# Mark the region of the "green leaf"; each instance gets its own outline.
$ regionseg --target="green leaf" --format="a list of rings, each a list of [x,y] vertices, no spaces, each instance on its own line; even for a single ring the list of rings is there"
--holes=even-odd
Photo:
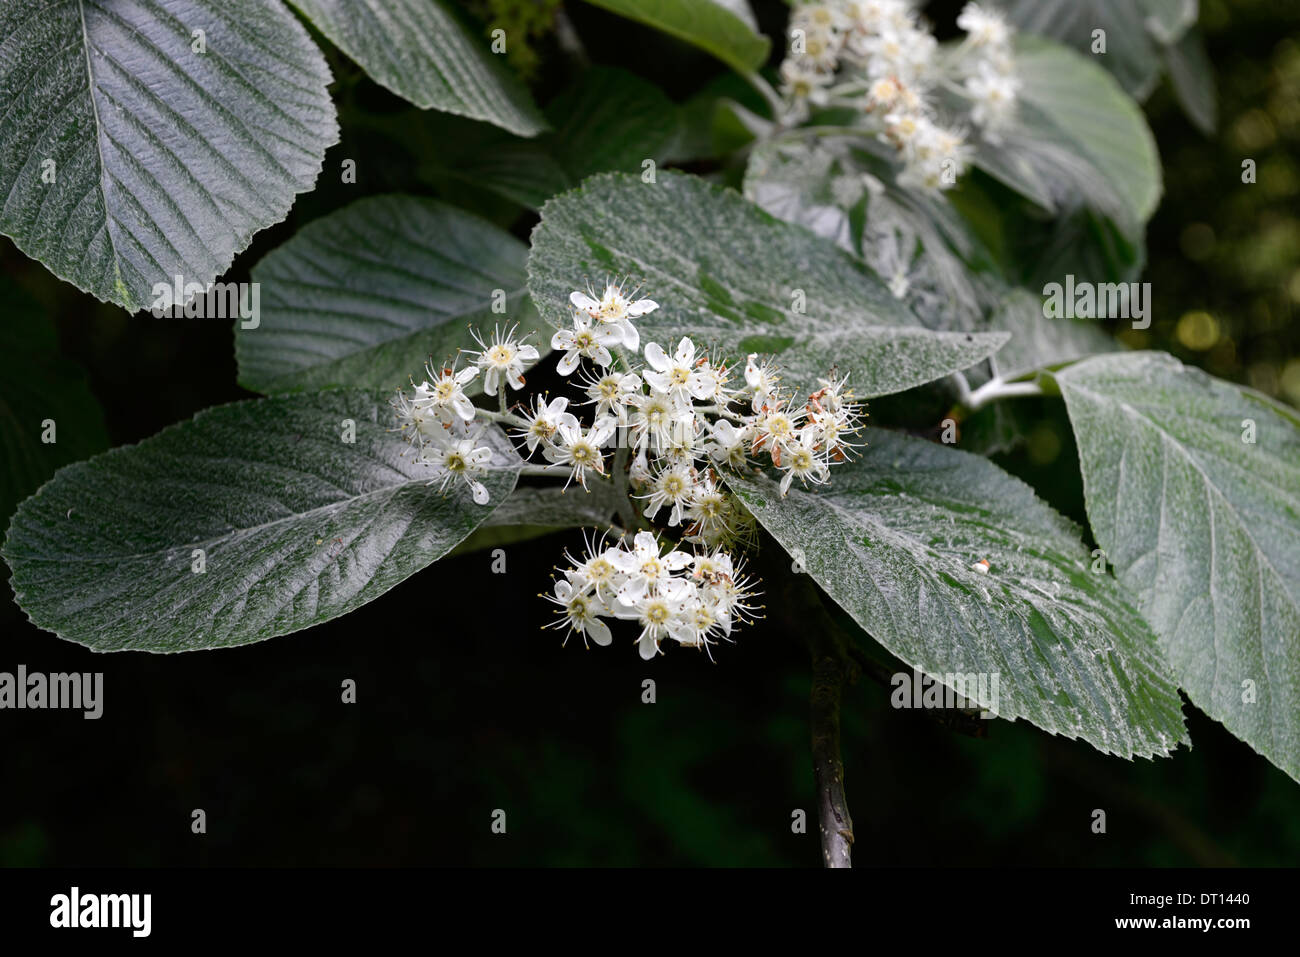
[[[1300,415],[1256,392],[1224,383],[1158,352],[1099,356],[1055,373],[1075,431],[1084,479],[1087,513],[1097,540],[1159,637],[1178,679],[1194,703],[1293,777],[1300,780]]]
[[[1089,57],[1110,71],[1131,95],[1143,100],[1152,90],[1158,80],[1159,66],[1153,45],[1144,24],[1144,12],[1138,0],[1019,0],[1008,8],[1008,19],[1023,31],[1055,39]],[[1091,53],[1094,42],[1093,30],[1105,30],[1105,53]]]
[[[608,530],[618,506],[618,496],[611,482],[595,481],[584,491],[580,486],[567,489],[553,487],[520,487],[471,535],[455,549],[456,554],[465,553],[522,542],[563,530],[586,527],[602,532]]]
[[[503,56],[492,54],[487,38],[474,35],[446,0],[290,0],[330,41],[365,70],[376,82],[417,106],[479,119],[528,137],[547,128],[525,87],[505,65]]]
[[[1173,91],[1184,112],[1205,135],[1212,135],[1217,127],[1217,96],[1215,87],[1213,67],[1200,32],[1190,30],[1177,44],[1166,47],[1162,50]]]
[[[1005,334],[941,333],[925,329],[863,262],[803,229],[772,217],[733,192],[709,185],[697,177],[661,172],[653,184],[629,175],[600,175],[547,203],[534,233],[528,268],[530,292],[544,320],[558,327],[570,323],[569,294],[589,282],[600,284],[605,278],[630,276],[660,308],[635,321],[643,339],[667,344],[684,335],[738,357],[750,352],[776,354],[791,383],[810,385],[833,366],[848,374],[858,396],[869,397],[901,391],[969,366],[988,356],[1005,342]]]
[[[486,124],[442,113],[415,117],[403,113],[364,117],[362,121],[411,153],[418,161],[422,180],[452,197],[470,187],[489,190],[527,207],[538,209],[551,197],[574,186],[585,176],[601,171],[641,171],[645,158],[663,163],[676,141],[682,111],[654,85],[624,70],[596,67],[586,70],[546,107],[546,115],[556,130],[527,140]]]
[[[36,490],[59,466],[96,454],[109,444],[100,407],[87,382],[82,368],[61,355],[56,331],[51,321],[10,282],[0,278],[0,300],[5,303],[6,321],[0,324],[0,453],[6,465],[0,475],[0,523],[8,520],[22,499]],[[43,441],[48,422],[53,423],[53,441]]]
[[[1138,5],[1145,14],[1145,26],[1157,43],[1168,45],[1178,42],[1196,23],[1199,13],[1199,0],[1138,0]]]
[[[1129,93],[1141,102],[1154,90],[1164,66],[1183,112],[1208,136],[1215,130],[1216,112],[1213,69],[1199,34],[1194,31],[1199,6],[1197,0],[1021,0],[1009,10],[1010,19],[1023,30],[1057,39],[1109,70]],[[1107,46],[1105,53],[1093,53],[1093,30],[1105,30]]]
[[[679,108],[656,86],[624,70],[596,67],[583,72],[576,83],[546,106],[546,115],[556,130],[546,138],[550,151],[575,185],[588,176],[603,171],[641,172],[644,159],[659,160],[676,139],[680,121]]]
[[[830,485],[809,492],[793,489],[783,501],[773,479],[726,477],[756,518],[848,614],[890,652],[932,677],[983,674],[988,678],[984,693],[968,690],[965,697],[1008,718],[1023,718],[1052,733],[1085,740],[1104,751],[1125,757],[1163,755],[1186,740],[1177,692],[1149,628],[1125,600],[1113,577],[1096,571],[1075,527],[1036,497],[1032,489],[977,455],[871,428],[859,460],[832,469]],[[990,563],[986,575],[971,568],[982,558]],[[998,701],[993,701],[993,676],[998,675]]]
[[[990,320],[992,328],[1010,333],[1010,339],[994,358],[1000,376],[1008,379],[1099,353],[1112,352],[1121,347],[1095,320],[1044,317],[1043,298],[1022,289],[1014,289],[1007,295]]]
[[[260,285],[261,321],[254,329],[239,324],[235,334],[240,383],[250,389],[266,393],[309,390],[335,386],[396,389],[406,383],[432,357],[437,363],[474,344],[467,325],[489,334],[494,326],[519,323],[521,333],[539,328],[539,320],[525,293],[525,245],[490,223],[440,202],[407,196],[393,195],[363,199],[313,222],[255,266],[251,278]],[[492,312],[495,290],[504,292],[505,314]],[[538,344],[544,352],[549,346],[549,335]]]
[[[892,162],[873,153],[873,141],[861,129],[844,128],[840,136],[824,126],[815,135],[796,131],[758,146],[751,152],[744,182],[745,195],[763,209],[789,222],[799,223],[861,257],[885,280],[906,279],[904,300],[929,329],[972,329],[996,299],[974,269],[991,267],[993,260],[960,215],[945,200],[897,186]]]
[[[738,72],[747,73],[755,70],[766,61],[771,42],[755,30],[752,19],[748,22],[733,10],[739,0],[587,0],[592,4],[658,29],[705,50]]]
[[[182,275],[185,282],[207,283],[225,270],[256,232],[285,218],[296,194],[312,188],[327,148],[339,137],[334,109],[326,91],[330,72],[302,26],[280,4],[249,0],[197,4],[183,0],[141,0],[128,4],[91,0],[48,4],[6,3],[0,10],[0,197],[0,231],[14,239],[19,248],[77,287],[134,312],[154,302],[153,287]],[[206,52],[196,52],[194,31],[202,31]]]
[[[1132,233],[1154,213],[1162,188],[1156,143],[1139,108],[1108,73],[1085,56],[1050,42],[1031,37],[1019,37],[1016,44],[1015,65],[1023,85],[1016,118],[1003,133],[999,146],[982,141],[977,145],[976,164],[1007,185],[1050,210],[1070,209],[1083,202],[1113,218]]]
[[[17,511],[3,548],[16,598],[36,625],[96,650],[183,651],[239,645],[293,632],[342,615],[372,600],[443,555],[472,532],[513,489],[520,462],[495,426],[484,437],[499,453],[484,480],[492,497],[489,506],[475,506],[462,482],[443,495],[429,484],[433,469],[415,462],[406,442],[393,431],[395,419],[384,395],[345,391],[244,401],[207,410],[134,446],[120,448],[63,469]],[[343,440],[348,421],[355,424],[355,442]],[[203,572],[196,572],[197,550],[202,550]]]

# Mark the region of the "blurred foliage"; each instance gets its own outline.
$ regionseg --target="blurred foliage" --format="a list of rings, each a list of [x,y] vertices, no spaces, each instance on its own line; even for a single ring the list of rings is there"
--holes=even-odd
[[[507,59],[512,68],[526,80],[535,80],[542,57],[537,48],[537,43],[554,29],[556,13],[562,8],[563,0],[470,0],[469,9],[486,24],[486,33],[490,38],[492,30],[501,29],[505,31]]]
[[[801,624],[770,598],[767,619],[715,653],[716,663],[683,651],[644,666],[627,643],[589,651],[539,629],[550,613],[539,599],[559,548],[577,538],[560,534],[509,547],[507,575],[491,575],[488,552],[446,559],[355,614],[303,633],[236,650],[182,656],[94,655],[31,628],[10,601],[0,611],[6,651],[0,669],[105,671],[105,715],[95,722],[74,713],[6,712],[0,722],[6,786],[0,793],[0,865],[298,864],[819,865],[815,818],[804,835],[791,833],[791,811],[814,808],[807,728],[808,671]],[[994,722],[982,741],[955,735],[922,713],[893,710],[885,690],[864,677],[846,699],[843,743],[859,865],[1052,865],[1293,864],[1300,859],[1300,787],[1191,706],[1186,709],[1194,748],[1163,761],[1127,763],[1020,723]],[[1164,88],[1146,104],[1164,162],[1166,195],[1148,233],[1148,269],[1157,308],[1150,331],[1123,334],[1129,345],[1166,349],[1213,372],[1300,404],[1300,209],[1296,146],[1300,131],[1300,5],[1266,0],[1202,0],[1202,25],[1218,77],[1222,124],[1212,141],[1195,131]],[[84,368],[114,444],[136,441],[207,406],[237,398],[230,323],[130,317],[63,284],[1,240],[0,269],[56,322],[62,354]],[[403,105],[334,58],[345,139],[328,154],[318,190],[301,197],[287,221],[259,235],[228,277],[241,282],[252,264],[310,220],[364,195],[399,190],[427,193],[415,161],[386,138],[349,122],[351,112],[399,113]],[[626,68],[660,84],[681,104],[709,85],[744,95],[706,55],[580,2],[565,7],[592,62]],[[1084,517],[1074,442],[1058,401],[1027,400],[1016,408],[1029,442],[998,459],[1076,521]],[[944,413],[943,399],[917,391],[873,405],[873,418],[926,433]],[[491,195],[461,188],[453,199],[526,237],[536,216]],[[539,61],[534,85],[541,103],[551,100],[571,77],[552,66],[555,37],[523,28]],[[478,13],[489,24],[554,5],[484,0]],[[782,29],[782,2],[754,4],[764,31]],[[358,158],[358,185],[342,185],[336,172],[343,157]],[[208,834],[190,834],[190,812],[206,809]],[[357,680],[358,704],[340,703],[340,683]],[[1258,163],[1258,183],[1241,184],[1241,160]],[[1107,810],[1107,834],[1090,832],[1095,808]],[[491,813],[506,810],[507,834],[491,834]],[[656,704],[641,703],[645,678],[656,681]],[[501,607],[527,619],[506,626]]]

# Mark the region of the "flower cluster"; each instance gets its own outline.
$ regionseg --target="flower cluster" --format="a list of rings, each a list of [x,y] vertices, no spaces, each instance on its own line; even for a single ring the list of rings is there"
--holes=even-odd
[[[733,626],[750,622],[757,610],[752,602],[756,596],[751,579],[743,572],[743,565],[719,548],[691,553],[671,548],[666,553],[654,533],[640,530],[629,545],[622,543],[590,542],[581,556],[566,556],[570,562],[547,599],[559,607],[562,616],[550,626],[566,629],[566,636],[575,632],[600,645],[609,645],[613,637],[603,618],[628,619],[639,625],[638,650],[644,660],[659,654],[661,641],[669,639],[684,647],[705,648],[718,637],[730,637]]]
[[[569,479],[585,484],[589,474],[607,475],[607,464],[601,449],[618,432],[618,445],[631,459],[628,476],[647,521],[665,514],[668,527],[682,527],[686,539],[708,546],[728,541],[739,510],[719,486],[717,467],[742,468],[760,454],[784,473],[780,488],[784,495],[797,477],[803,485],[826,483],[831,463],[846,460],[862,417],[844,378],[825,379],[801,402],[781,388],[778,369],[751,353],[739,378],[725,361],[700,350],[690,337],[681,337],[669,352],[658,342],[647,342],[637,357],[640,336],[631,320],[656,310],[657,303],[631,296],[613,282],[600,294],[577,292],[571,294],[571,325],[554,333],[552,347],[563,352],[557,371],[571,376],[585,357],[593,367],[578,379],[588,405],[594,406],[593,425],[584,430],[563,396],[549,401],[539,397],[525,413],[518,434],[530,454],[540,450],[545,460],[570,470]]]
[[[643,343],[634,321],[658,309],[658,304],[613,281],[601,290],[571,293],[569,322],[551,337],[559,374],[573,381],[581,397],[535,395],[508,408],[507,389],[523,389],[525,368],[540,355],[511,328],[477,340],[479,350],[465,350],[469,363],[428,368],[428,379],[394,402],[400,424],[422,461],[435,468],[435,483],[466,482],[481,505],[489,499],[481,478],[494,454],[473,423],[482,418],[502,423],[518,443],[526,474],[563,478],[566,487],[600,481],[613,485],[625,531],[616,543],[592,549],[565,571],[550,599],[565,608],[561,623],[602,645],[611,637],[602,617],[638,620],[642,656],[654,655],[665,636],[684,646],[704,648],[752,615],[754,590],[729,551],[752,531],[753,518],[726,489],[720,473],[766,463],[781,471],[780,492],[785,496],[796,478],[803,486],[827,483],[831,465],[849,458],[863,415],[844,376],[822,379],[814,392],[798,398],[783,388],[777,367],[751,353],[739,371],[682,336],[669,350],[654,340]],[[464,390],[481,373],[486,394],[499,396],[499,412],[477,408]],[[657,522],[693,549],[662,554],[656,535],[645,527]],[[586,423],[577,413],[590,405]]]
[[[788,55],[780,66],[787,124],[804,120],[813,106],[850,106],[861,111],[880,139],[895,147],[903,165],[898,180],[903,186],[935,192],[951,188],[968,165],[970,149],[963,130],[942,125],[937,119],[938,94],[944,90],[970,101],[970,121],[992,138],[1013,114],[1019,87],[1010,50],[1011,29],[999,13],[968,2],[956,22],[968,35],[954,50],[941,50],[908,0],[817,0],[795,6],[790,22]]]
[[[515,327],[503,332],[498,328],[487,343],[475,334],[480,350],[469,353],[472,363],[458,370],[455,362],[438,369],[431,363],[426,367],[427,379],[413,388],[413,395],[400,393],[394,403],[401,429],[416,450],[418,460],[433,467],[436,473],[434,481],[444,492],[450,483],[460,479],[470,487],[474,501],[483,506],[489,502],[489,494],[479,477],[489,468],[493,455],[491,447],[479,444],[483,430],[471,428],[478,411],[465,393],[465,388],[480,372],[484,373],[484,393],[493,396],[505,392],[503,384],[517,390],[524,387],[523,369],[541,356],[535,347],[515,339]]]

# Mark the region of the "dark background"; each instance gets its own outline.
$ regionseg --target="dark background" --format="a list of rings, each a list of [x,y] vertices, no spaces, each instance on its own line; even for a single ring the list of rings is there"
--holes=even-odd
[[[589,651],[538,629],[549,617],[539,593],[567,540],[563,535],[509,547],[505,575],[493,575],[485,551],[443,560],[358,612],[315,629],[240,649],[175,656],[97,655],[32,628],[10,600],[0,606],[0,670],[104,671],[106,711],[98,722],[67,712],[0,711],[0,865],[302,864],[649,864],[818,865],[816,832],[791,834],[791,811],[814,808],[807,728],[808,668],[800,627],[773,596],[768,619],[706,658],[673,652],[645,665],[626,644]],[[864,678],[846,699],[844,748],[858,864],[1217,864],[1278,865],[1300,861],[1300,786],[1188,704],[1192,748],[1170,759],[1129,763],[1019,723],[993,722],[986,740],[957,735],[919,713],[891,710],[887,691]],[[1146,104],[1164,164],[1165,197],[1148,231],[1148,271],[1155,295],[1155,323],[1137,346],[1166,349],[1219,375],[1300,405],[1300,332],[1292,320],[1300,297],[1300,172],[1294,159],[1300,135],[1300,7],[1271,0],[1202,0],[1202,21],[1218,81],[1221,126],[1211,140],[1195,131],[1163,87]],[[230,323],[131,317],[63,284],[0,238],[6,321],[54,322],[62,355],[83,368],[112,445],[135,442],[210,405],[238,399]],[[260,234],[228,275],[234,280],[307,221],[370,192],[433,192],[399,144],[358,132],[348,116],[403,108],[332,53],[344,139],[326,158],[327,171],[356,156],[361,182],[344,188],[324,174],[316,191],[300,197],[287,221]],[[682,101],[721,71],[712,60],[662,36],[576,2],[566,7],[593,60],[638,71]],[[1083,516],[1074,444],[1058,406],[1043,402],[1027,449],[999,460],[1079,520]],[[543,103],[564,81],[541,30],[519,60]],[[536,218],[471,190],[456,197],[525,237]],[[781,30],[780,4],[760,3],[759,16],[768,34]],[[1241,158],[1259,163],[1258,184],[1240,184]],[[358,704],[340,703],[341,681],[357,681]],[[208,834],[190,833],[194,808],[207,811]],[[1094,808],[1107,811],[1108,834],[1090,832]],[[657,704],[640,703],[644,678],[657,682]],[[507,835],[489,831],[497,807],[507,812]],[[949,23],[959,3],[933,5],[936,20]],[[494,0],[481,7],[495,17],[520,4]]]

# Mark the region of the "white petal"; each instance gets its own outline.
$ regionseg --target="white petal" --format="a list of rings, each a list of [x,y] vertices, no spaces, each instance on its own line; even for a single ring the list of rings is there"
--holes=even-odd
[[[665,373],[670,369],[671,365],[668,357],[662,347],[656,342],[649,342],[645,347],[644,353],[647,361],[653,369]]]
[[[569,376],[577,367],[581,357],[576,349],[565,353],[557,366],[557,372],[563,376]]]
[[[666,372],[646,372],[644,375],[646,381],[654,391],[661,393],[666,393],[670,391],[671,381],[669,374]]]
[[[486,505],[489,501],[489,493],[486,487],[478,481],[470,480],[469,483],[471,489],[474,502],[480,505]]]
[[[586,623],[585,630],[587,635],[597,644],[602,646],[606,646],[610,644],[612,640],[611,632],[606,624],[597,618],[593,618]]]
[[[570,294],[570,303],[577,308],[586,311],[590,311],[599,308],[599,303],[583,293],[575,291]]]
[[[475,415],[475,408],[468,398],[461,394],[457,394],[451,401],[452,406],[456,414],[462,419],[467,422],[472,421]]]

